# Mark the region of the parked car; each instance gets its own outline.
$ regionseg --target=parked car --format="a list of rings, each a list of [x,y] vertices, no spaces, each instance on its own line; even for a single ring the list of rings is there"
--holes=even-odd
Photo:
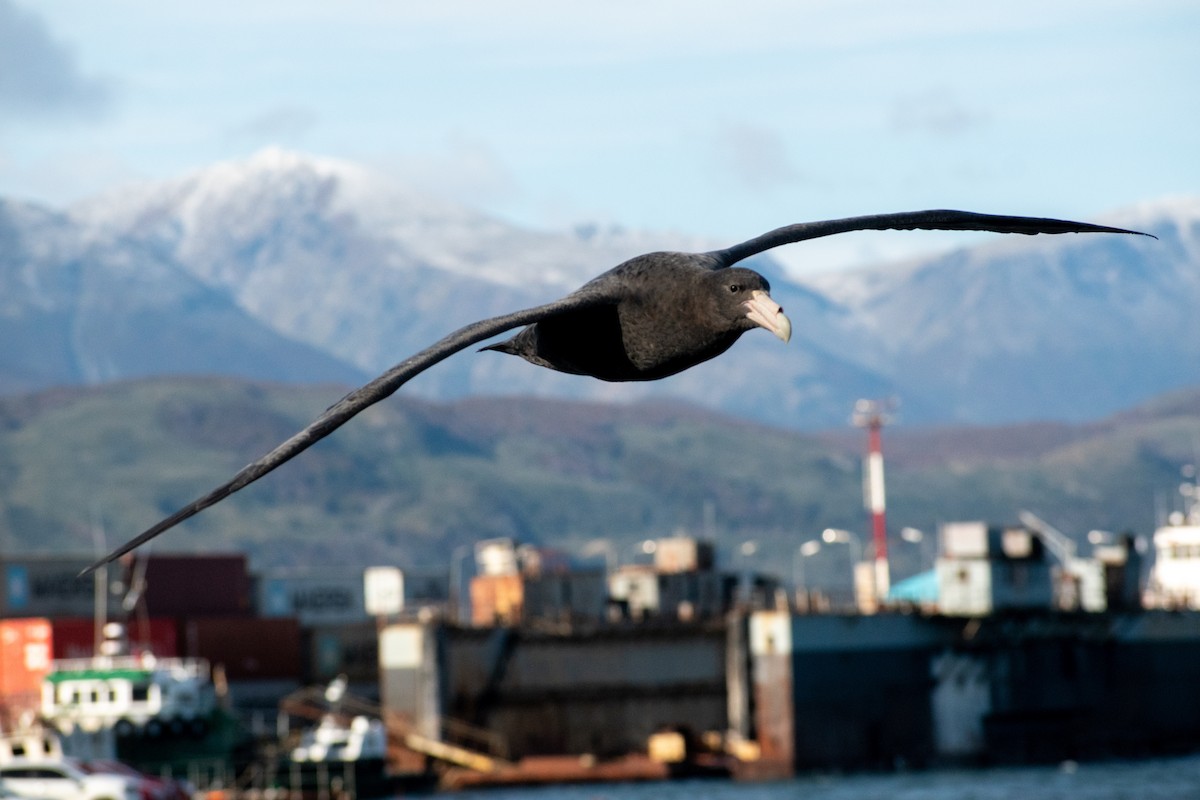
[[[51,760],[41,761],[22,759],[16,759],[0,766],[0,783],[21,797],[39,800],[144,800],[140,780],[129,776],[112,773],[88,773],[79,763],[72,760]]]
[[[189,783],[143,773],[128,765],[118,761],[102,760],[90,760],[80,763],[81,768],[92,774],[108,774],[122,775],[139,782],[139,786],[142,800],[189,800],[195,792]]]
[[[1,781],[0,782],[0,800],[26,800]]]

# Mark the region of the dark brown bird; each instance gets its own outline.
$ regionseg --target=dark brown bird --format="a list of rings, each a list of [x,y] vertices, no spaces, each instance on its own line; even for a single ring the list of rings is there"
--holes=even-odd
[[[519,326],[528,326],[509,340],[483,348],[520,356],[535,365],[610,381],[656,380],[682,371],[725,352],[745,331],[762,326],[786,342],[791,336],[791,323],[771,297],[768,281],[754,271],[732,265],[777,246],[854,230],[915,229],[973,230],[1023,234],[1085,232],[1144,234],[1124,229],[1054,219],[992,215],[946,209],[865,216],[790,225],[725,249],[704,253],[657,252],[635,257],[598,276],[562,299],[547,304],[476,322],[452,333],[339,400],[305,428],[238,472],[232,479],[159,522],[86,569],[85,573],[113,560],[235,492],[288,461],[368,407],[389,396],[410,379],[458,351]]]

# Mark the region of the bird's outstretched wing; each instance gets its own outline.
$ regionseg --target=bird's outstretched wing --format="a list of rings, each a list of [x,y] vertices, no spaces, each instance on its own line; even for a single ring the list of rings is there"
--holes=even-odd
[[[177,511],[84,570],[83,575],[115,559],[237,491],[291,459],[371,405],[391,395],[408,380],[460,350],[511,329],[563,313],[619,301],[620,285],[612,270],[563,299],[548,304],[477,322],[458,330],[342,398],[308,426],[253,463],[246,466],[229,481]],[[777,246],[834,234],[865,229],[921,229],[974,230],[1024,234],[1082,232],[1139,233],[1123,229],[1054,219],[991,215],[959,211],[933,210],[867,216],[792,225],[780,228],[729,248],[701,255],[695,263],[718,269]]]
[[[378,377],[340,399],[306,427],[257,460],[249,464],[228,481],[170,515],[119,547],[80,573],[84,575],[134,549],[174,526],[229,496],[293,458],[370,406],[388,397],[412,378],[450,356],[472,345],[514,328],[577,309],[614,302],[613,298],[600,291],[581,291],[554,302],[473,323],[457,330],[434,344],[393,367]]]
[[[842,233],[860,230],[962,230],[1028,234],[1056,234],[1078,232],[1104,232],[1153,236],[1137,231],[1058,219],[986,214],[953,210],[927,210],[921,211],[880,214],[795,224],[779,228],[734,246],[710,253],[714,269],[729,266],[744,259],[782,245]]]

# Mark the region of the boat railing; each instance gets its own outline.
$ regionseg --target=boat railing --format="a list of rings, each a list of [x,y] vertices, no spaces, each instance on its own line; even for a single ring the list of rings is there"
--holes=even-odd
[[[96,656],[88,658],[58,659],[52,662],[52,672],[63,673],[116,670],[139,670],[164,671],[204,680],[210,678],[210,666],[207,660],[194,658],[159,658],[148,654],[127,656]]]

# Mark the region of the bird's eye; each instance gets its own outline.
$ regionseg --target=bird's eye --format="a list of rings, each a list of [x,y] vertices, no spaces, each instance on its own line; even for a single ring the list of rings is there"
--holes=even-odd
[[[736,283],[730,283],[728,288],[731,293],[737,293],[742,290],[742,286]]]

